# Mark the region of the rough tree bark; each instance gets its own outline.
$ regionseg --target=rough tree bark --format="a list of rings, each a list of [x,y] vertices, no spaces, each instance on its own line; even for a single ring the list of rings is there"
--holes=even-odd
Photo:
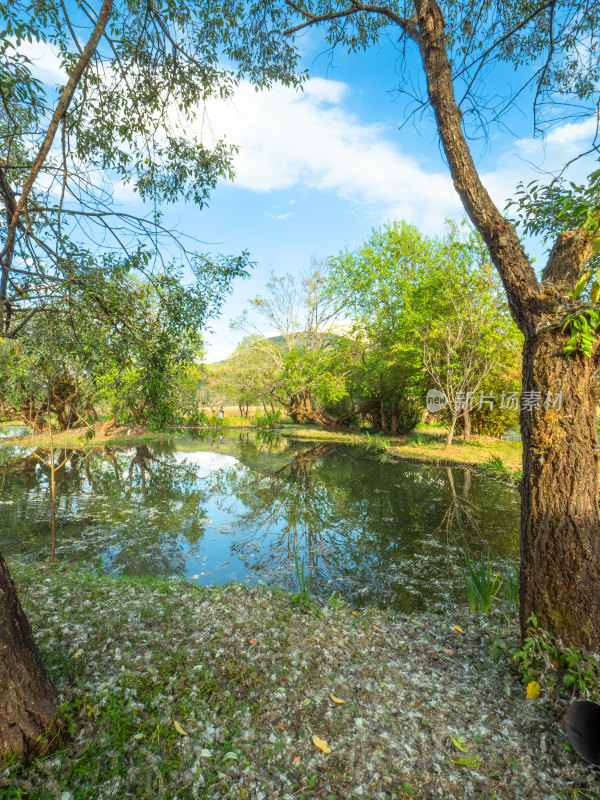
[[[600,518],[598,500],[598,465],[596,447],[596,409],[593,384],[597,363],[582,355],[566,358],[563,353],[565,338],[558,328],[529,338],[525,342],[523,364],[523,394],[533,400],[539,396],[538,408],[521,409],[521,428],[524,450],[522,497],[521,542],[521,625],[523,631],[531,613],[535,613],[542,628],[568,636],[569,641],[597,650],[599,646],[598,623],[600,619]],[[552,402],[546,402],[548,392]]]
[[[15,587],[1,553],[0,554],[0,756],[15,752],[21,753],[25,756],[50,750],[53,735],[58,725],[59,700],[57,691],[46,672],[29,624],[20,604]]]
[[[505,287],[511,313],[525,336],[522,391],[523,398],[540,396],[540,409],[522,407],[523,471],[521,511],[521,583],[520,616],[522,633],[530,614],[535,613],[541,626],[572,644],[600,651],[600,519],[598,503],[598,480],[596,418],[592,381],[598,362],[598,349],[591,360],[582,355],[567,357],[563,351],[567,337],[562,331],[562,321],[570,306],[566,288],[572,287],[592,255],[591,238],[585,231],[570,231],[559,236],[539,283],[512,224],[503,218],[480,181],[462,130],[462,117],[456,103],[444,32],[444,20],[436,0],[416,0],[417,21],[405,21],[404,29],[419,45],[427,81],[428,93],[454,183],[467,213],[482,235]],[[562,408],[545,407],[548,394],[554,399],[562,392]]]
[[[109,419],[104,423],[101,429],[101,435],[104,437],[108,436],[109,432],[114,426],[116,422],[116,413],[113,413]]]

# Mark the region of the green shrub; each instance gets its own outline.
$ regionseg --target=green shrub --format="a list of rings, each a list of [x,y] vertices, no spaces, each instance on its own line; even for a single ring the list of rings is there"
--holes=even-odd
[[[397,416],[397,431],[398,435],[403,435],[414,429],[421,419],[422,409],[420,401],[413,397],[402,395],[397,398],[396,410]],[[365,412],[363,416],[371,426],[378,430],[381,430],[381,419],[380,406]],[[392,400],[389,398],[384,401],[384,412],[387,432],[391,431],[392,417]]]
[[[263,416],[257,411],[254,417],[254,423],[257,428],[265,428],[280,427],[281,423],[282,413],[279,409],[273,412],[266,412]]]

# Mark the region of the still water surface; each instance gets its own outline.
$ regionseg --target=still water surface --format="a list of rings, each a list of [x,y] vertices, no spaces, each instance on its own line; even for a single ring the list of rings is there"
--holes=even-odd
[[[114,574],[179,575],[204,585],[233,581],[266,582],[296,591],[294,551],[312,575],[314,592],[325,596],[336,590],[356,604],[371,603],[407,611],[420,610],[464,597],[460,569],[464,549],[476,557],[484,550],[499,567],[515,559],[518,551],[518,493],[471,470],[381,462],[377,454],[356,446],[305,442],[277,435],[231,432],[223,436],[208,436],[204,441],[182,438],[148,445],[97,448],[85,453],[68,451],[68,462],[57,474],[57,559],[85,563]],[[0,550],[13,560],[36,561],[48,558],[50,536],[48,469],[26,450],[0,447]]]

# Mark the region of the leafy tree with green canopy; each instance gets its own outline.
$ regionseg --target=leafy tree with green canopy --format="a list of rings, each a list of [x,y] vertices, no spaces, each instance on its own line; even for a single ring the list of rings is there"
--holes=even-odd
[[[450,407],[450,428],[447,442],[451,443],[458,417],[463,414],[467,436],[470,419],[467,392],[487,391],[486,379],[493,374],[504,374],[518,363],[518,353],[522,340],[518,330],[510,318],[499,280],[487,262],[485,249],[479,236],[472,230],[463,236],[458,226],[451,224],[445,237],[432,239],[421,234],[415,227],[402,222],[389,225],[375,231],[369,240],[355,251],[346,251],[332,261],[330,287],[351,314],[353,327],[348,335],[362,343],[363,353],[352,376],[359,385],[358,393],[369,396],[380,393],[382,428],[385,432],[385,409],[391,395],[392,435],[397,431],[397,398],[423,397],[427,389],[435,386],[446,393]],[[460,403],[461,392],[466,402]]]
[[[267,353],[261,345],[262,339],[250,336],[241,342],[225,365],[220,366],[216,369],[212,389],[213,396],[225,396],[239,407],[240,415],[248,417],[249,406],[261,402],[265,409],[268,402],[274,410],[273,385],[269,378],[272,366],[267,346]]]
[[[374,231],[370,239],[354,251],[346,250],[330,262],[329,289],[347,311],[352,321],[348,335],[362,351],[359,358],[355,359],[352,375],[353,393],[366,398],[378,398],[381,431],[386,432],[386,411],[391,399],[391,434],[396,434],[397,399],[420,395],[423,389],[421,347],[416,333],[433,314],[439,287],[432,291],[433,273],[440,260],[438,243],[424,236],[413,226],[397,222]]]
[[[520,425],[523,442],[523,468],[521,520],[520,623],[524,635],[528,618],[535,612],[540,626],[571,644],[600,650],[600,521],[594,381],[600,352],[596,331],[599,319],[598,288],[587,303],[581,285],[587,283],[597,235],[596,195],[567,191],[567,201],[580,200],[584,214],[564,214],[553,228],[554,242],[539,279],[515,226],[492,201],[477,167],[468,141],[479,137],[491,142],[494,125],[506,123],[512,109],[531,108],[535,134],[543,134],[570,118],[597,119],[599,106],[600,4],[587,1],[539,0],[524,3],[513,0],[399,0],[376,5],[355,0],[274,0],[250,5],[242,26],[253,58],[266,69],[286,72],[298,66],[297,34],[318,25],[331,46],[353,51],[369,48],[383,36],[397,37],[404,54],[401,88],[413,90],[423,76],[426,90],[417,109],[431,110],[453,182],[469,218],[479,232],[502,281],[512,316],[524,336],[522,394]],[[494,69],[504,91],[487,92]],[[275,46],[252,48],[258,32]],[[510,82],[505,79],[506,70],[513,68]]]
[[[180,289],[162,279],[170,274],[165,261],[211,276],[220,290],[247,270],[247,255],[216,261],[198,252],[198,242],[163,224],[162,206],[181,198],[202,207],[220,177],[231,177],[232,147],[223,141],[209,142],[198,133],[204,104],[208,98],[229,96],[239,75],[245,74],[256,83],[268,83],[281,69],[263,69],[238,48],[232,34],[241,19],[242,6],[226,4],[216,12],[214,5],[185,2],[138,3],[119,0],[86,0],[75,5],[51,0],[0,0],[0,203],[0,337],[16,339],[37,315],[63,303],[65,291],[74,305],[88,298],[109,314],[117,331],[128,323],[117,316],[110,297],[113,288],[140,274],[161,290],[161,303],[177,304]],[[0,753],[14,750],[28,754],[44,749],[43,731],[50,728],[58,705],[57,693],[47,678],[7,570],[0,555],[0,697]],[[56,88],[34,79],[31,62],[22,52],[26,41],[56,56],[65,75],[64,84]],[[114,202],[116,184],[130,186],[153,210],[139,218],[122,210]],[[159,386],[158,362],[149,361],[147,365]],[[222,68],[218,59],[227,60],[231,66]]]
[[[451,444],[458,418],[462,417],[465,438],[471,433],[471,413],[474,408],[480,412],[480,420],[486,411],[492,415],[495,406],[502,411],[515,387],[508,376],[518,370],[523,339],[517,327],[511,319],[498,275],[487,261],[485,248],[478,234],[472,231],[462,240],[456,227],[452,225],[449,234],[441,243],[438,282],[429,284],[429,291],[436,294],[437,312],[419,328],[419,338],[422,348],[423,373],[448,397],[448,412],[450,423],[446,445]],[[499,394],[492,393],[493,378],[505,379]]]
[[[262,381],[270,387],[270,393],[298,422],[311,421],[330,429],[340,427],[357,413],[356,406],[338,416],[330,413],[325,408],[347,396],[346,378],[349,365],[348,344],[336,329],[341,320],[341,310],[338,300],[331,296],[327,283],[327,264],[313,260],[310,269],[299,280],[289,274],[282,277],[273,276],[266,285],[267,293],[251,301],[258,323],[246,313],[234,325],[248,334],[244,347],[245,352],[252,353],[260,365]],[[279,336],[265,338],[264,325]]]
[[[6,339],[0,345],[0,393],[6,410],[41,431],[49,424],[51,415],[56,417],[60,430],[85,425],[91,415],[97,419],[94,407],[98,402],[109,407],[112,418],[102,427],[105,434],[115,422],[147,425],[157,428],[176,423],[195,411],[195,397],[188,387],[189,373],[202,353],[201,325],[220,298],[212,277],[208,286],[200,279],[190,286],[182,286],[176,272],[172,271],[156,278],[153,284],[128,277],[114,287],[105,287],[101,292],[111,302],[110,314],[84,295],[79,303],[74,303],[72,294],[66,294],[62,305],[55,301],[51,313],[36,315],[17,340]],[[116,317],[124,321],[119,327],[114,324]]]

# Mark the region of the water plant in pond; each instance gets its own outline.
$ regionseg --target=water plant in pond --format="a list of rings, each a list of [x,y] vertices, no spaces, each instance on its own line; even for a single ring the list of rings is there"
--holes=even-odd
[[[513,485],[517,485],[520,481],[522,477],[522,470],[512,471],[507,467],[499,456],[493,454],[481,465],[481,469],[491,478]]]
[[[312,578],[312,574],[305,572],[305,562],[303,557],[300,561],[296,548],[294,548],[294,561],[296,577],[298,582],[299,591],[296,596],[298,604],[308,611],[312,606],[311,594]]]
[[[365,440],[363,444],[364,449],[369,450],[373,450],[377,452],[386,452],[391,447],[391,443],[383,436],[379,433],[372,435],[365,431]]]
[[[485,612],[490,611],[494,600],[497,598],[503,583],[498,571],[494,577],[490,561],[482,553],[478,564],[465,553],[464,556],[465,566],[461,569],[464,585],[472,612],[480,611]]]

